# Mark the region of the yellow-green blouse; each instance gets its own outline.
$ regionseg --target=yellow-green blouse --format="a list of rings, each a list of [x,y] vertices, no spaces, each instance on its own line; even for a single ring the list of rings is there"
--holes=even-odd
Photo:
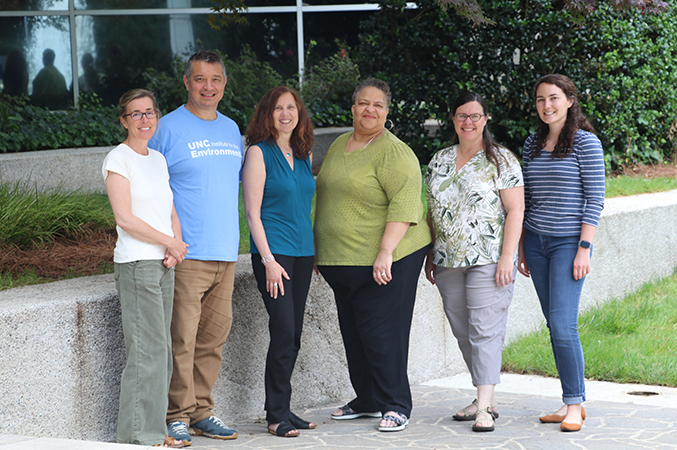
[[[352,132],[341,135],[332,144],[325,157],[316,181],[317,187],[315,222],[316,265],[359,266],[372,266],[379,252],[386,222],[408,222],[412,224],[392,255],[394,262],[422,248],[431,242],[429,229],[425,220],[421,197],[422,179],[419,161],[410,148],[386,129],[383,135],[365,148],[346,153],[345,146]]]

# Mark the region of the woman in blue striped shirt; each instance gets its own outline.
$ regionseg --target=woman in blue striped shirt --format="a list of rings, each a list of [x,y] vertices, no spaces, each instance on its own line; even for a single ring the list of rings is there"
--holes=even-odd
[[[584,358],[577,327],[578,310],[583,282],[590,269],[592,242],[604,203],[604,162],[602,146],[591,125],[581,112],[575,85],[567,76],[554,74],[544,77],[535,84],[536,104],[539,118],[537,132],[527,138],[524,146],[523,167],[525,190],[525,216],[523,234],[520,244],[518,269],[524,275],[532,278],[549,330],[554,356],[562,387],[564,405],[556,413],[539,418],[543,423],[560,423],[561,431],[579,431],[586,416],[582,404],[585,400],[584,371]]]

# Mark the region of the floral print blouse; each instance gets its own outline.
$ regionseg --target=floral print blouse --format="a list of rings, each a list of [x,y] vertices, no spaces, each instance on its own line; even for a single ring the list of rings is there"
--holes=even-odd
[[[500,258],[506,213],[501,202],[499,191],[524,185],[520,164],[513,153],[503,147],[494,147],[497,152],[500,169],[500,176],[495,165],[486,158],[484,151],[477,152],[457,173],[456,169],[457,153],[457,145],[437,151],[429,163],[426,176],[428,207],[436,238],[433,249],[433,264],[441,266],[454,268],[497,263]]]

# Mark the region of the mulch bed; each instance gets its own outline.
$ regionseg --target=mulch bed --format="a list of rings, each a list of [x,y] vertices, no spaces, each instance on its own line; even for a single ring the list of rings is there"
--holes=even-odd
[[[0,273],[10,272],[14,274],[21,273],[28,269],[34,270],[37,275],[44,278],[57,278],[72,274],[88,275],[101,273],[102,263],[112,264],[116,235],[115,229],[92,229],[88,228],[76,236],[56,239],[53,243],[43,245],[38,248],[21,248],[0,242]],[[663,177],[677,177],[677,166],[660,164],[649,166],[629,166],[616,171],[613,175],[635,176],[644,178]]]
[[[87,229],[75,236],[64,238],[57,238],[53,243],[45,244],[36,248],[22,248],[4,243],[0,243],[0,274],[9,272],[13,274],[22,273],[28,269],[32,270],[39,276],[45,278],[57,278],[72,274],[88,275],[101,273],[102,263],[113,265],[113,251],[116,240],[116,232],[114,228],[108,229]]]
[[[677,177],[677,165],[669,164],[656,164],[654,165],[639,165],[625,166],[611,173],[611,176],[618,176],[620,175],[633,177],[652,178],[673,178]]]

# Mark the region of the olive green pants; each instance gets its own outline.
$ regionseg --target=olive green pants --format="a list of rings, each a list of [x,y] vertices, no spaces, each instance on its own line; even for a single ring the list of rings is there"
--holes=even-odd
[[[144,445],[162,444],[167,433],[165,420],[168,404],[168,389],[172,371],[171,339],[170,332],[173,305],[174,269],[169,269],[164,266],[162,260],[143,260],[115,265],[115,279],[121,305],[123,329],[127,360],[121,379],[120,400],[117,435],[117,442]]]

